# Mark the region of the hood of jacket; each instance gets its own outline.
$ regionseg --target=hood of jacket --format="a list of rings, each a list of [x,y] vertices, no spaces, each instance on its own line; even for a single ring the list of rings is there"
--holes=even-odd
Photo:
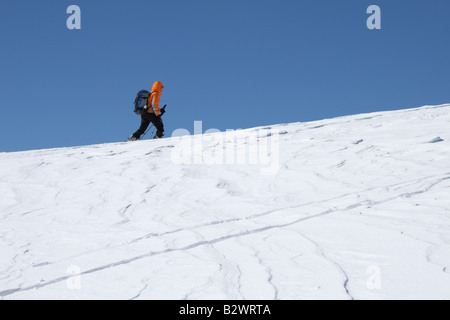
[[[161,91],[164,87],[161,81],[156,81],[153,86],[152,91],[154,91],[161,92]]]

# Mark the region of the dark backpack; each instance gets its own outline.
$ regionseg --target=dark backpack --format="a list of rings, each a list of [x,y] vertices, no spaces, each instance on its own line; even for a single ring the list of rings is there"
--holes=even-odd
[[[138,92],[134,103],[134,110],[135,114],[140,115],[142,115],[145,111],[147,108],[148,100],[151,94],[149,91],[145,90],[142,90]]]

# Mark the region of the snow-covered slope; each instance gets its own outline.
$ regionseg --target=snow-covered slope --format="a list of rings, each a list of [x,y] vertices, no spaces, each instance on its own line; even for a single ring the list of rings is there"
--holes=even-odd
[[[96,299],[101,298],[124,299],[417,299],[450,298],[450,104],[405,110],[351,116],[307,123],[286,124],[238,131],[235,143],[225,132],[199,136],[187,141],[181,137],[158,140],[0,154],[0,299]],[[259,143],[258,151],[272,157],[271,170],[265,172],[261,161],[228,159],[225,164],[210,164],[207,155],[228,154],[235,145],[235,152]],[[193,155],[181,164],[180,155],[192,146]]]

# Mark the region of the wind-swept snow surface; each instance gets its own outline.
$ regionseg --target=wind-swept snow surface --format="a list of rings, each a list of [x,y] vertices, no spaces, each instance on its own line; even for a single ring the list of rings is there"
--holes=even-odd
[[[274,138],[278,148],[267,148],[266,155],[278,153],[268,172],[250,160],[212,163],[202,160],[206,153],[220,155],[231,142],[224,133],[195,136],[193,145],[201,139],[203,145],[192,148],[191,162],[179,162],[182,138],[0,154],[0,298],[7,299],[436,299],[450,299],[450,105],[359,115],[306,123],[284,124],[235,132],[235,150]]]

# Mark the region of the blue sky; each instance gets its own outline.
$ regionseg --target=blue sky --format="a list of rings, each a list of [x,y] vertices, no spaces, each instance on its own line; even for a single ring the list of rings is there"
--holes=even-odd
[[[203,129],[236,129],[280,123],[309,121],[350,114],[450,103],[450,26],[449,22],[450,4],[449,0],[369,0],[283,0],[279,1],[253,0],[167,0],[163,1],[137,0],[115,0],[3,1],[0,7],[0,152],[70,146],[122,141],[137,129],[140,120],[133,112],[132,104],[137,91],[151,88],[154,81],[161,80],[165,86],[161,102],[169,105],[164,119],[167,137],[176,129],[183,128],[193,132],[194,121],[203,120]],[[382,30],[368,30],[366,8],[374,4],[381,8]],[[67,7],[73,3],[81,8],[81,30],[67,30]]]

